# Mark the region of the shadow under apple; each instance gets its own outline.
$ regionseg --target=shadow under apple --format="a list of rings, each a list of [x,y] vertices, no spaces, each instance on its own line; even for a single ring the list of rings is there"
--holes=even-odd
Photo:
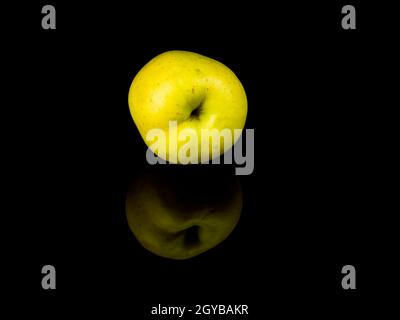
[[[147,172],[140,175],[131,185],[127,194],[126,203],[126,214],[129,227],[142,246],[156,255],[173,259],[187,259],[200,254],[216,246],[228,237],[238,223],[242,208],[242,191],[237,176],[223,176],[192,172],[189,171],[182,175],[162,172]]]

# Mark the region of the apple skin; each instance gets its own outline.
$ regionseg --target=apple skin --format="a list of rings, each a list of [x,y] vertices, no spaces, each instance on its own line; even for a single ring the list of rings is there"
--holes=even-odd
[[[152,253],[162,257],[181,260],[190,258],[200,254],[214,247],[226,239],[233,230],[238,222],[242,208],[242,191],[237,177],[231,177],[217,181],[210,181],[209,177],[193,176],[177,178],[173,175],[148,173],[144,173],[133,182],[127,194],[126,201],[126,215],[129,227],[141,245]]]
[[[240,81],[230,69],[220,62],[196,53],[184,51],[168,51],[155,57],[142,68],[135,77],[129,90],[128,101],[131,115],[142,137],[147,145],[151,147],[152,143],[146,140],[146,136],[150,129],[161,128],[166,134],[165,148],[157,150],[152,149],[158,156],[172,163],[179,163],[179,159],[172,158],[169,154],[169,121],[177,121],[177,127],[178,135],[183,130],[188,128],[194,131],[198,137],[198,163],[201,163],[201,130],[228,129],[232,135],[232,145],[237,141],[238,137],[233,135],[233,129],[244,129],[247,113],[247,100],[245,91]],[[224,150],[223,142],[219,147],[209,142],[204,142],[209,148],[209,160],[223,154]],[[173,146],[171,151],[176,152],[189,141],[178,141],[177,146]],[[215,148],[214,157],[210,152]]]

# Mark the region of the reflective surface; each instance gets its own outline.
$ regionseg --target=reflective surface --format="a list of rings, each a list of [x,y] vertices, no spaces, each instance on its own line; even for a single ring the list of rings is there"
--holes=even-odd
[[[171,173],[143,173],[132,182],[126,198],[126,213],[129,226],[134,235],[143,247],[155,254],[166,258],[177,259],[187,259],[209,250],[227,238],[238,222],[242,208],[242,191],[237,177],[216,177],[189,172],[181,177]]]

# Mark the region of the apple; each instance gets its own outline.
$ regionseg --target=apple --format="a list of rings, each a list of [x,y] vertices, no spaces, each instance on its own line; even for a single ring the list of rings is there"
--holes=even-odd
[[[173,173],[157,173],[144,173],[133,182],[127,194],[126,201],[126,215],[129,227],[132,232],[141,245],[152,253],[162,257],[181,260],[190,258],[200,254],[214,247],[223,241],[233,230],[238,222],[242,207],[242,192],[237,176],[221,178],[209,176],[204,174],[186,174],[180,177]]]
[[[241,83],[234,73],[225,65],[215,60],[196,53],[184,51],[168,51],[155,57],[142,68],[134,78],[129,91],[128,100],[131,115],[142,137],[149,148],[158,156],[172,163],[182,163],[177,155],[185,144],[187,150],[199,150],[194,155],[197,161],[188,163],[203,163],[219,156],[229,149],[239,138],[241,134],[234,134],[234,131],[242,130],[245,124],[247,113],[247,100],[245,91]],[[156,149],[147,134],[153,129],[159,129],[166,133],[163,143],[158,143]],[[171,123],[175,123],[176,135],[181,138],[176,142],[171,142]],[[196,135],[197,139],[187,139],[186,135],[181,135],[185,130],[189,130]],[[217,133],[228,130],[229,139],[224,137],[224,143],[220,143],[220,138]],[[217,139],[210,139],[206,136],[215,137]]]

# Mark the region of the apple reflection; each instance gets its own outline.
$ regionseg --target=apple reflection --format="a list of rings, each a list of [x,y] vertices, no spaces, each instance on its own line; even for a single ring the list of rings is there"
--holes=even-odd
[[[238,222],[242,208],[242,191],[237,177],[231,176],[206,175],[201,173],[186,173],[182,175],[163,173],[151,173],[147,172],[137,177],[130,187],[126,199],[126,214],[129,227],[142,246],[156,255],[172,259],[187,259],[200,254],[214,247],[226,239],[233,230]]]

